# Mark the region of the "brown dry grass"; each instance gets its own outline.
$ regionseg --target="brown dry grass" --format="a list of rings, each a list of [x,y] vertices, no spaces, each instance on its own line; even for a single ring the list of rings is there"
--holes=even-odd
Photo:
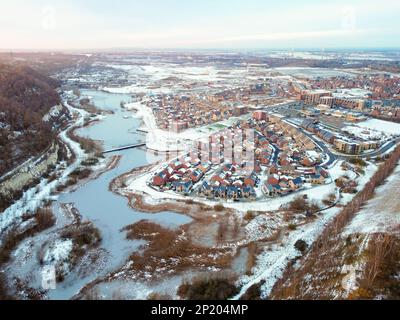
[[[76,224],[74,224],[62,231],[60,237],[66,239],[71,239],[73,243],[73,248],[70,256],[71,258],[71,265],[76,265],[81,258],[87,253],[89,249],[97,248],[101,242],[102,238],[99,230],[90,222],[79,222]]]
[[[256,243],[252,242],[247,247],[248,251],[248,255],[246,263],[246,275],[251,275],[252,271],[252,270],[256,264],[257,261],[258,247]]]
[[[353,295],[353,298],[372,298],[381,295],[388,297],[390,299],[400,299],[400,282],[397,275],[399,274],[400,268],[400,242],[397,236],[390,234],[375,234],[369,242],[368,247],[365,253],[366,263],[365,269],[362,280],[361,278],[359,291]]]
[[[80,145],[85,152],[91,154],[101,154],[103,151],[103,149],[99,143],[95,141],[88,138],[82,137],[76,134],[75,130],[68,132],[68,135],[71,139],[80,144]]]
[[[161,226],[151,222],[143,220],[135,224],[126,227],[122,230],[127,231],[127,238],[132,240],[135,239],[145,240],[149,243],[145,246],[143,254],[135,253],[131,255],[129,259],[134,262],[130,269],[140,274],[145,270],[151,273],[155,273],[158,268],[163,268],[163,272],[169,271],[174,273],[201,266],[204,267],[218,267],[223,268],[228,266],[233,258],[230,251],[223,249],[204,248],[198,245],[194,245],[190,238],[186,234],[186,228],[182,227],[176,230],[167,229]]]

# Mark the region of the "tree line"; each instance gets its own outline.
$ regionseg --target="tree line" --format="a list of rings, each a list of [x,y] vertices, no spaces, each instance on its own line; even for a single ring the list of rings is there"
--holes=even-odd
[[[0,175],[5,173],[20,163],[32,156],[39,154],[45,150],[53,140],[52,124],[43,121],[43,116],[54,106],[60,103],[60,98],[56,90],[58,82],[40,73],[29,67],[21,65],[0,64]]]

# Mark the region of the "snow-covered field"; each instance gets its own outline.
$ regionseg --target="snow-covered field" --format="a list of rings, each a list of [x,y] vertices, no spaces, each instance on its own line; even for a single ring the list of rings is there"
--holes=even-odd
[[[223,77],[215,67],[209,66],[199,67],[187,66],[183,66],[168,64],[142,65],[144,66],[117,64],[113,65],[108,64],[107,67],[125,71],[134,77],[139,77],[140,82],[129,86],[115,88],[105,87],[100,88],[101,90],[112,93],[134,94],[137,93],[152,93],[157,94],[162,93],[167,94],[171,93],[175,90],[183,90],[183,87],[174,85],[173,87],[167,86],[158,87],[154,85],[160,81],[172,77],[183,80],[187,82],[203,82],[201,83],[217,82],[229,78],[230,74],[228,72],[227,77]]]
[[[358,126],[364,128],[370,129],[383,132],[387,134],[392,135],[400,136],[400,124],[398,123],[391,122],[377,119],[371,119],[366,121],[358,123]]]
[[[296,77],[308,78],[312,79],[321,78],[326,78],[342,76],[350,77],[354,76],[350,73],[346,72],[342,70],[330,69],[317,68],[301,67],[281,67],[273,69],[285,75],[288,75]]]
[[[276,232],[280,229],[283,223],[281,215],[276,214],[271,215],[259,215],[252,220],[246,225],[245,229],[247,237],[249,241],[256,241],[265,239],[270,237]]]
[[[342,131],[346,132],[355,136],[365,141],[378,140],[381,142],[388,138],[392,136],[393,135],[384,131],[371,128],[367,128],[366,126],[361,126],[353,125],[351,126],[347,126],[343,128],[342,127]]]

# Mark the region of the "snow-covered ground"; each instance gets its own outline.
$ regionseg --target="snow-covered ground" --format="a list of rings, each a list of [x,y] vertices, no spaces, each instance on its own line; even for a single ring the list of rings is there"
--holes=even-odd
[[[358,123],[358,126],[363,128],[370,129],[378,131],[385,132],[386,134],[399,136],[400,134],[400,124],[398,123],[391,122],[377,119],[369,119],[369,120],[362,122]]]
[[[46,264],[50,264],[54,265],[68,263],[70,253],[71,253],[73,246],[72,240],[68,239],[64,240],[59,239],[48,245],[47,249],[45,251],[43,258],[43,262]]]
[[[321,216],[313,222],[304,225],[299,227],[294,231],[289,233],[289,235],[284,237],[282,241],[276,244],[271,245],[269,248],[264,250],[262,254],[258,256],[257,263],[253,270],[252,275],[248,275],[242,276],[239,280],[239,284],[241,285],[241,289],[238,295],[233,299],[238,299],[253,285],[265,281],[261,287],[262,297],[267,297],[270,293],[276,281],[280,278],[285,270],[288,263],[293,259],[299,256],[300,252],[295,247],[297,240],[304,240],[309,246],[313,243],[321,233],[329,221],[335,217],[340,212],[340,208],[335,207],[323,212]],[[365,170],[366,174],[355,180],[359,183],[358,188],[360,191],[370,179],[377,169],[376,165],[370,164]],[[331,176],[336,177],[342,175],[343,171],[338,162],[331,171]],[[355,196],[349,195],[340,199],[340,204],[346,204]],[[308,196],[312,196],[319,192],[313,192]]]
[[[251,222],[246,225],[245,230],[247,237],[248,241],[256,241],[266,239],[272,236],[276,232],[280,229],[283,223],[281,215],[275,214],[269,215],[263,214],[258,216],[251,220]]]
[[[391,135],[384,131],[370,128],[363,126],[351,125],[353,126],[347,126],[343,128],[342,127],[342,131],[352,134],[357,137],[365,141],[378,140],[381,142],[391,137]]]
[[[290,75],[296,77],[308,78],[312,79],[321,78],[328,78],[341,76],[350,77],[354,76],[351,73],[338,69],[313,68],[309,67],[280,67],[273,69],[285,75]]]
[[[373,199],[369,201],[366,205],[355,217],[346,229],[345,234],[360,233],[364,233],[369,234],[377,232],[388,232],[392,231],[399,232],[400,222],[400,201],[399,197],[394,196],[400,187],[400,164],[399,164],[392,175],[387,180],[385,184],[377,189],[376,194]]]
[[[157,83],[171,77],[182,80],[186,82],[198,82],[202,83],[217,82],[229,78],[230,74],[228,72],[227,77],[223,77],[219,74],[219,70],[212,66],[197,67],[191,66],[183,66],[171,64],[164,64],[144,65],[140,66],[134,65],[114,64],[108,64],[107,67],[109,67],[127,72],[132,76],[138,78],[141,82],[135,84],[123,87],[101,87],[100,89],[107,92],[114,93],[134,94],[139,93],[150,93],[157,94],[161,93],[168,94],[178,90],[184,90],[183,86],[169,85],[158,86]]]

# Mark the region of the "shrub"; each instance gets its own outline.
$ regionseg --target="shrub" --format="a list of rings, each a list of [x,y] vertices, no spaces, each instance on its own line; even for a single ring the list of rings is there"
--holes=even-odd
[[[293,211],[298,213],[306,211],[307,207],[307,200],[302,197],[297,197],[290,203],[289,204],[289,209]]]
[[[257,283],[251,286],[246,292],[240,299],[241,300],[249,301],[250,300],[261,300],[261,287],[265,284],[265,280],[264,280],[259,283]]]
[[[223,221],[219,223],[218,229],[216,237],[217,241],[221,241],[225,239],[228,229],[228,223],[225,221]]]
[[[46,208],[44,209],[38,209],[35,215],[35,220],[36,218],[37,225],[40,230],[44,230],[49,228],[55,225],[56,220],[51,209],[50,208]]]
[[[193,279],[191,284],[187,283],[182,284],[178,289],[178,293],[180,296],[189,300],[225,300],[233,296],[238,293],[238,288],[234,284],[233,279],[229,278],[222,278],[207,276],[205,277],[200,277]]]
[[[48,182],[52,182],[56,180],[58,177],[56,173],[54,173],[50,175],[48,179]]]
[[[72,179],[79,180],[77,179],[81,180],[86,178],[89,177],[92,172],[92,170],[88,168],[78,168],[70,174],[70,176]]]
[[[73,243],[73,247],[72,251],[70,255],[70,262],[72,266],[76,265],[80,259],[80,258],[84,256],[88,249],[95,248],[99,245],[102,239],[99,230],[93,226],[93,224],[89,222],[72,226],[65,230],[61,234],[61,238],[66,239],[71,239]],[[64,281],[61,278],[59,282]]]
[[[100,233],[98,229],[94,227],[91,223],[85,223],[76,228],[68,229],[62,232],[61,237],[67,239],[71,239],[75,245],[80,247],[87,246],[95,246],[100,243],[101,239]]]
[[[357,194],[358,190],[355,188],[349,187],[344,189],[343,188],[343,193],[352,194]]]
[[[3,235],[0,250],[0,265],[9,261],[11,252],[15,249],[20,242],[29,237],[32,236],[38,232],[42,231],[51,227],[55,224],[55,220],[52,211],[49,207],[44,209],[38,209],[35,214],[30,218],[34,217],[37,222],[35,226],[29,229],[22,233],[18,233],[15,229],[8,231]],[[24,216],[25,221],[29,219],[29,216]]]
[[[56,190],[57,192],[61,192],[65,190],[66,189],[66,185],[62,184],[61,184],[57,186]]]
[[[243,219],[247,221],[251,221],[255,216],[255,212],[251,211],[247,211]]]
[[[166,301],[173,300],[171,296],[167,294],[162,294],[154,292],[148,295],[147,300],[158,301]]]
[[[96,165],[99,161],[99,159],[94,157],[90,157],[92,158],[87,159],[84,161],[82,163],[83,166],[92,166]]]
[[[84,151],[89,154],[94,154],[101,153],[102,151],[102,147],[100,146],[94,141],[88,138],[86,138],[79,136],[73,132],[69,132],[69,134],[68,134],[71,139],[79,143]]]
[[[332,194],[329,194],[326,199],[323,200],[322,203],[327,206],[330,206],[334,204],[336,200],[336,196],[333,192]]]
[[[65,184],[64,190],[67,186],[68,187],[74,186],[77,182],[77,179],[75,178],[69,178],[67,182]]]
[[[218,204],[214,206],[214,209],[216,212],[220,212],[224,211],[225,207],[221,204]]]
[[[345,179],[341,178],[338,179],[337,180],[336,178],[335,183],[338,188],[343,188],[345,184],[346,180],[345,182]]]
[[[357,168],[357,172],[361,175],[365,175],[365,170],[361,169],[362,168]]]
[[[19,241],[18,240],[18,235],[15,230],[10,230],[5,233],[2,238],[2,245],[0,248],[0,265],[9,261],[11,252],[17,245]]]
[[[296,245],[294,245],[296,249],[303,253],[307,250],[308,246],[308,244],[303,240],[299,240],[294,244]]]
[[[311,212],[311,213],[315,213],[319,211],[321,209],[317,202],[311,202],[313,203],[309,204],[307,210]]]

